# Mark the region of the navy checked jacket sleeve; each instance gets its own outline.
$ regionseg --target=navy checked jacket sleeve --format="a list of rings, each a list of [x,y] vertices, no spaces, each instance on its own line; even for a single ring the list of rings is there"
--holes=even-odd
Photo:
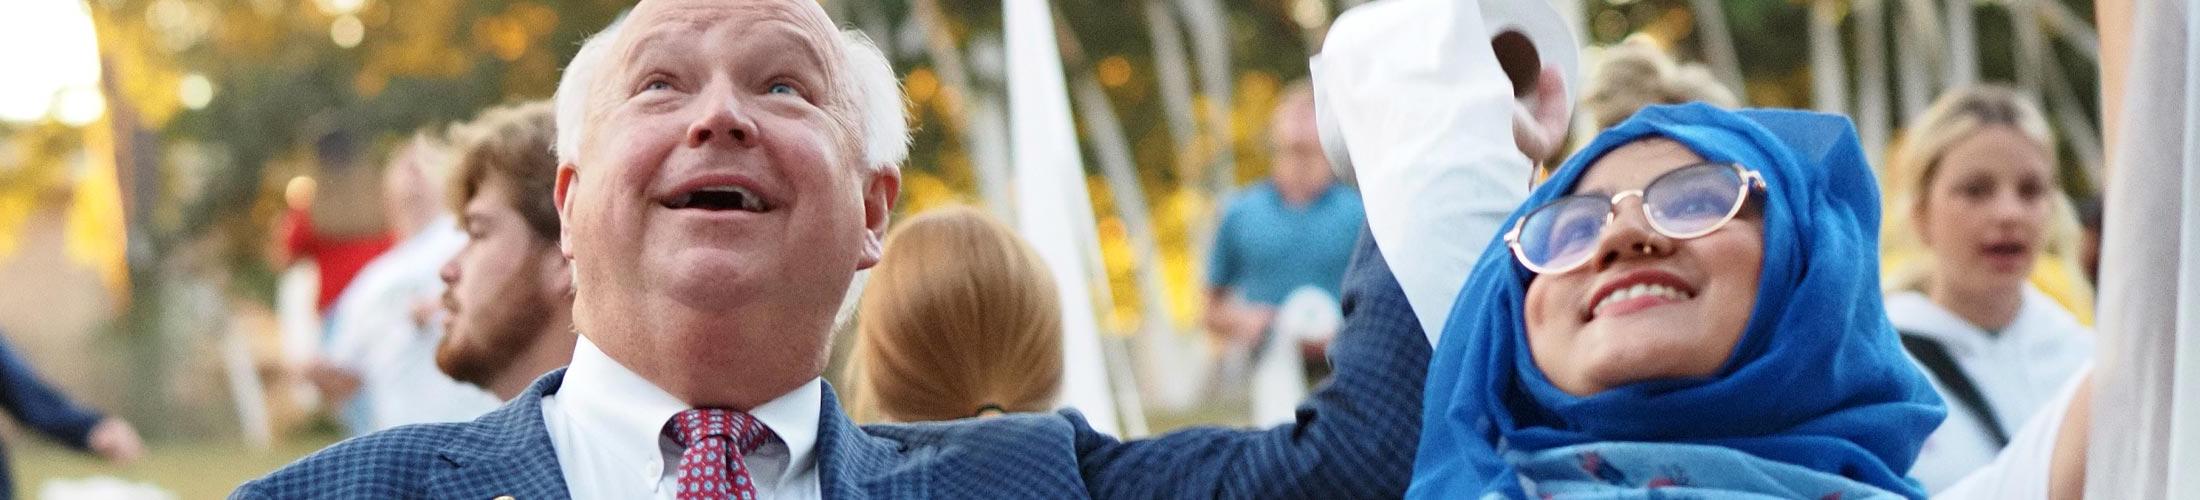
[[[38,433],[80,450],[87,449],[90,430],[103,418],[101,414],[75,404],[41,379],[4,339],[0,339],[0,404],[15,420]]]
[[[1073,412],[1067,414],[1079,429],[1076,443],[1081,473],[1093,498],[1324,498],[1400,498],[1410,481],[1420,427],[1423,389],[1431,348],[1400,287],[1368,233],[1363,228],[1343,286],[1344,326],[1329,351],[1335,373],[1299,407],[1296,422],[1265,430],[1201,428],[1183,430],[1144,440],[1122,442],[1087,428]]]

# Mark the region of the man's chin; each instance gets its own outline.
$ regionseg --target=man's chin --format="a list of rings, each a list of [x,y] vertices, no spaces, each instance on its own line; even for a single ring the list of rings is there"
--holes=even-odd
[[[747,273],[754,267],[722,262],[720,265],[683,267],[664,273],[658,291],[675,302],[706,311],[730,312],[731,308],[753,301],[769,291],[754,284]]]
[[[483,387],[487,386],[482,360],[477,357],[470,357],[460,349],[447,344],[438,347],[435,356],[435,362],[438,369],[447,376],[456,381]]]

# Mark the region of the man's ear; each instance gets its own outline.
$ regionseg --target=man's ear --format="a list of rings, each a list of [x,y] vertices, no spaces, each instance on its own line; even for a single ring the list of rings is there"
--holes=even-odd
[[[558,168],[554,189],[554,204],[559,220],[559,238],[558,245],[563,259],[570,260],[573,256],[570,231],[572,226],[571,207],[569,195],[574,183],[578,181],[577,165],[569,163],[561,163]]]
[[[887,229],[889,216],[898,197],[900,174],[898,165],[885,165],[872,175],[863,192],[865,232],[863,253],[857,265],[858,270],[868,269],[878,263],[883,253],[883,241]]]
[[[570,298],[574,296],[575,289],[572,285],[575,278],[571,271],[571,263],[563,256],[536,254],[542,257],[551,257],[541,259],[538,271],[538,283],[550,290],[560,297]]]

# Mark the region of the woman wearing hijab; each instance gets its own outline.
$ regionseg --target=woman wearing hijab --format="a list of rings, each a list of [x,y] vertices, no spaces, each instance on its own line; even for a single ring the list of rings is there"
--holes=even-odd
[[[1876,259],[1880,206],[1874,181],[1849,121],[1838,116],[1778,110],[1727,111],[1701,104],[1652,107],[1607,131],[1567,162],[1508,219],[1506,232],[1483,253],[1461,293],[1430,369],[1424,408],[1424,428],[1409,498],[1635,498],[1670,493],[1700,498],[1923,498],[1924,490],[1905,476],[1923,439],[1939,424],[1945,411],[1927,380],[1908,360],[1882,309]]]

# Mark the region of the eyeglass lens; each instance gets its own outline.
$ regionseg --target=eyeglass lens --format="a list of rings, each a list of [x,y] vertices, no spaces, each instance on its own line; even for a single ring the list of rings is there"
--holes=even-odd
[[[1744,178],[1736,166],[1719,164],[1701,164],[1664,173],[1641,191],[1646,214],[1654,230],[1673,238],[1692,238],[1707,233],[1726,220],[1742,204]],[[1521,258],[1539,268],[1550,269],[1570,267],[1586,259],[1595,247],[1603,229],[1614,213],[1613,197],[1594,194],[1580,194],[1559,198],[1528,214],[1522,221],[1518,244]]]

